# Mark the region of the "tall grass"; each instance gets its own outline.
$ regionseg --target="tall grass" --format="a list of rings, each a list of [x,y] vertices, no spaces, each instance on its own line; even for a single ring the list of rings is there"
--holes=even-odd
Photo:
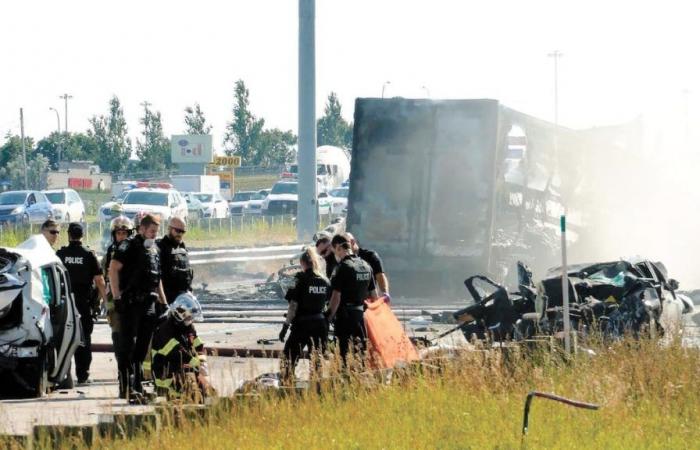
[[[694,349],[683,349],[677,344],[662,347],[655,341],[634,342],[628,341],[597,349],[595,357],[580,355],[569,362],[548,352],[500,351],[476,351],[463,353],[450,361],[433,360],[421,370],[394,378],[393,383],[370,382],[360,377],[326,386],[320,395],[314,392],[282,398],[270,395],[236,405],[229,411],[220,411],[202,423],[186,424],[128,441],[100,441],[95,447],[118,449],[167,448],[219,449],[224,448],[506,448],[597,448],[627,449],[648,448],[694,448],[700,440],[700,393],[696,385],[700,370],[700,353]],[[526,394],[534,388],[602,405],[599,411],[582,410],[537,399],[532,407],[529,435],[521,441],[523,404]]]

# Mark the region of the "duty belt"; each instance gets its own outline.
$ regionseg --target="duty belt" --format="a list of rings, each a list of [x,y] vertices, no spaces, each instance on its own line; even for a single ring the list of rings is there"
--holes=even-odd
[[[352,305],[346,304],[341,307],[348,311],[364,311],[364,305]]]
[[[325,317],[323,313],[317,313],[315,314],[303,315],[295,318],[295,322],[301,321],[316,320],[321,320],[325,319]]]

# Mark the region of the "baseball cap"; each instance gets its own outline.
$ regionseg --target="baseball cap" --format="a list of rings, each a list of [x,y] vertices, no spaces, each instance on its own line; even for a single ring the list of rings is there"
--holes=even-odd
[[[69,237],[76,239],[82,238],[83,236],[83,228],[81,224],[76,222],[71,222],[68,227],[68,231]]]

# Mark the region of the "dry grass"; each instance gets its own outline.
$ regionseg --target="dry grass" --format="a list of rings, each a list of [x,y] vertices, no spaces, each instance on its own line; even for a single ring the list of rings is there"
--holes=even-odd
[[[436,370],[426,370],[396,379],[390,384],[355,380],[326,387],[320,396],[314,393],[289,397],[265,396],[257,401],[242,403],[229,410],[220,410],[204,423],[186,424],[128,441],[102,441],[95,445],[101,448],[125,449],[206,448],[504,448],[521,448],[522,413],[525,396],[532,389],[552,392],[579,400],[600,403],[600,411],[589,411],[536,399],[530,416],[530,432],[525,441],[525,448],[694,448],[700,438],[700,394],[694,383],[700,373],[700,352],[675,345],[662,347],[654,342],[622,342],[600,350],[595,357],[580,356],[568,362],[544,352],[525,355],[511,352],[506,359],[501,352],[467,352]]]

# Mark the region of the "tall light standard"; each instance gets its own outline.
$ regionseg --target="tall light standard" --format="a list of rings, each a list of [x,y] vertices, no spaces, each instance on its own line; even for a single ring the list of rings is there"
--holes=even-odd
[[[65,127],[65,131],[67,134],[68,130],[68,100],[73,98],[73,96],[68,94],[69,93],[66,93],[58,97],[64,100],[65,110],[64,123]]]
[[[51,110],[55,112],[57,121],[57,125],[58,151],[57,168],[60,169],[61,155],[62,148],[61,143],[61,138],[60,117],[58,111],[54,107],[50,107],[49,110]]]
[[[387,86],[391,84],[391,81],[385,81],[383,85],[382,84],[382,89],[381,98],[384,98],[385,90]]]
[[[425,91],[426,93],[426,97],[429,98],[431,97],[430,92],[430,91],[427,86],[423,85],[422,87],[421,85],[421,89]]]
[[[555,135],[555,145],[557,144],[556,139],[556,134],[558,130],[558,107],[559,109],[558,100],[558,65],[559,59],[564,55],[559,50],[555,50],[547,55],[554,59],[554,113]]]

